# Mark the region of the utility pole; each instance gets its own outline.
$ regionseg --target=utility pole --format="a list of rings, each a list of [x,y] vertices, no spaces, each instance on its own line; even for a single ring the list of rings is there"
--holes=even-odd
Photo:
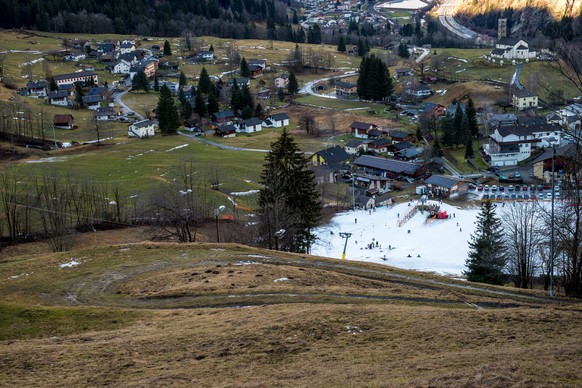
[[[554,162],[555,158],[555,146],[553,146],[552,163],[551,189],[552,190],[551,203],[551,229],[550,252],[550,288],[549,292],[550,297],[555,297],[554,286],[554,232],[554,207],[555,195],[554,180],[555,166]]]
[[[339,233],[340,237],[345,238],[345,242],[343,251],[341,259],[344,260],[345,260],[346,255],[346,251],[348,240],[351,237],[352,233],[342,232]]]

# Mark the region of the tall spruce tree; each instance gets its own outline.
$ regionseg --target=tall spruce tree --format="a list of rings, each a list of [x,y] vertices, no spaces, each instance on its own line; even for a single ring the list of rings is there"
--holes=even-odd
[[[198,89],[203,93],[207,94],[210,92],[212,85],[212,81],[211,81],[208,73],[205,67],[203,67],[200,73],[198,83]]]
[[[338,52],[345,53],[346,51],[346,46],[345,39],[343,35],[340,35],[340,36],[337,49]]]
[[[212,114],[217,112],[221,110],[220,109],[218,99],[215,93],[213,92],[212,92],[208,94],[208,101],[207,110],[209,114]]]
[[[171,56],[172,54],[171,48],[170,44],[168,40],[165,40],[163,48],[163,55],[166,56]]]
[[[244,56],[241,60],[240,65],[240,70],[239,72],[241,76],[246,78],[250,77],[250,71],[249,66],[247,61]]]
[[[464,273],[469,281],[487,283],[499,285],[505,283],[506,277],[503,272],[506,263],[504,243],[504,236],[502,231],[501,222],[496,215],[494,206],[491,201],[486,201],[483,205],[481,210],[477,218],[475,234],[471,236],[469,257],[466,261],[467,270]]]
[[[382,60],[373,54],[370,55],[363,58],[360,65],[358,81],[357,80],[358,94],[360,98],[368,100],[381,100],[391,95],[394,89],[388,69]]]
[[[207,110],[207,106],[202,93],[199,89],[196,94],[194,108],[194,112],[196,113],[202,118],[206,116],[208,112]]]
[[[454,127],[453,120],[450,113],[448,111],[440,122],[439,126],[442,134],[442,145],[445,147],[451,147],[454,143]]]
[[[154,77],[154,91],[159,92],[160,87],[159,84],[159,80],[157,74],[155,74]]]
[[[233,83],[231,89],[231,94],[230,105],[232,110],[236,112],[243,108],[243,99],[241,91],[238,85],[237,78],[233,79]]]
[[[285,128],[278,140],[272,144],[271,150],[266,157],[266,162],[261,178],[262,188],[259,193],[259,227],[264,245],[270,249],[298,252],[309,252],[311,246],[315,239],[313,232],[321,218],[322,207],[319,196],[313,171],[308,166],[307,160]]]
[[[477,135],[478,133],[478,125],[476,109],[473,100],[469,97],[467,104],[466,110],[466,114],[468,119],[469,127],[470,132],[473,137]]]
[[[132,80],[132,88],[136,90],[142,90],[146,92],[147,93],[149,93],[149,82],[146,75],[144,71],[140,69],[137,72],[134,76]]]
[[[179,81],[179,86],[182,87],[187,85],[187,78],[184,72],[182,71],[180,72]]]
[[[172,93],[166,85],[163,85],[160,89],[160,95],[157,106],[157,116],[161,132],[165,134],[174,134],[180,126],[180,117],[176,108]]]
[[[297,79],[294,72],[292,70],[289,75],[287,90],[287,91],[290,95],[294,95],[299,91],[299,87]]]

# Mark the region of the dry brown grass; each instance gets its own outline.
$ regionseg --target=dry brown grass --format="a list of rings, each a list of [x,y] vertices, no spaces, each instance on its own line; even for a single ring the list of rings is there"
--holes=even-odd
[[[579,362],[582,349],[581,305],[575,301],[561,299],[551,303],[538,293],[498,287],[466,288],[466,283],[369,263],[356,263],[268,251],[236,245],[139,243],[128,245],[109,245],[116,239],[113,233],[105,246],[94,247],[87,241],[84,249],[50,255],[34,251],[0,260],[0,290],[4,303],[0,303],[0,335],[8,339],[0,342],[0,386],[231,386],[260,387],[283,386],[422,386],[495,387],[518,386],[580,386],[582,378]],[[69,269],[58,266],[73,259],[81,263]],[[60,321],[72,327],[56,327]]]
[[[578,313],[551,309],[543,310],[452,311],[440,308],[385,305],[327,305],[298,304],[227,309],[148,311],[148,317],[124,329],[107,332],[92,332],[60,338],[5,342],[0,353],[0,384],[8,386],[91,386],[104,385],[127,386],[246,386],[259,387],[282,386],[472,386],[494,387],[545,385],[575,386],[580,384],[582,376],[578,364],[581,341]]]

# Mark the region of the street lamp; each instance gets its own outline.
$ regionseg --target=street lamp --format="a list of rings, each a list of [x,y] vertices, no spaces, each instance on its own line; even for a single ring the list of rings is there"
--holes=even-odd
[[[220,242],[219,235],[219,215],[227,208],[223,205],[222,205],[215,209],[214,210],[214,214],[216,222],[216,238],[218,244]]]

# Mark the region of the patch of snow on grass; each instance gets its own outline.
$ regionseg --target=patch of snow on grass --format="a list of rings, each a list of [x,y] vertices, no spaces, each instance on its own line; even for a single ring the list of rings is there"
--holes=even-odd
[[[58,264],[59,268],[74,267],[80,264],[81,263],[73,259],[70,262]]]
[[[290,279],[288,278],[278,278],[280,279],[276,279],[272,282],[278,282],[287,281]]]
[[[259,190],[248,190],[250,191],[242,192],[231,192],[230,195],[237,196],[246,196],[255,194],[259,192]]]
[[[236,266],[249,265],[261,265],[264,263],[257,262],[245,261],[242,261],[232,264]]]
[[[177,146],[167,150],[165,151],[168,152],[183,148],[188,146],[190,144],[182,144],[184,145]]]

